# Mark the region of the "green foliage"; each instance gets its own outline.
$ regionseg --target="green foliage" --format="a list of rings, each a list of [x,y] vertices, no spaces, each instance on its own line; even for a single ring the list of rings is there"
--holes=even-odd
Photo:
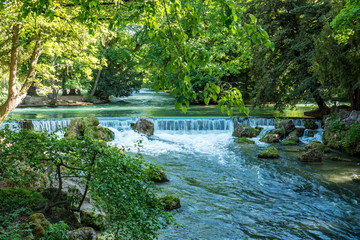
[[[48,229],[45,232],[45,237],[43,237],[39,240],[68,240],[69,238],[67,234],[67,233],[70,229],[68,225],[65,222],[61,221],[59,222],[54,224],[50,224]]]
[[[346,0],[345,6],[343,8],[340,12],[334,19],[331,23],[335,33],[337,34],[336,39],[341,43],[347,43],[351,37],[352,36],[358,31],[360,30],[360,1],[358,0]]]
[[[81,140],[65,138],[60,139],[53,133],[34,132],[26,130],[11,130],[6,127],[0,130],[0,138],[4,147],[0,153],[1,163],[0,167],[7,178],[23,182],[22,175],[26,169],[30,168],[35,172],[43,173],[48,172],[49,179],[45,179],[45,185],[51,181],[55,182],[61,180],[64,173],[78,178],[79,182],[89,189],[89,197],[93,200],[96,207],[105,213],[109,232],[117,239],[129,238],[134,239],[151,239],[157,236],[159,230],[169,224],[173,218],[163,210],[161,203],[155,194],[153,184],[147,175],[145,170],[148,165],[140,155],[132,157],[124,153],[124,151],[116,148],[111,148],[103,144],[85,137]],[[57,205],[56,203],[49,201],[46,206],[45,210]],[[70,206],[75,210],[81,208],[81,204]],[[40,179],[40,174],[34,176],[33,182]]]
[[[346,131],[348,129],[346,125],[342,122],[338,120],[333,120],[335,121],[331,121],[330,126],[330,131],[334,133],[340,133]]]
[[[141,87],[143,76],[142,70],[138,66],[138,62],[132,48],[134,43],[130,36],[127,36],[126,29],[118,33],[118,35],[115,39],[111,40],[107,54],[106,61],[107,59],[107,66],[104,66],[101,73],[98,86],[94,95],[102,99],[109,99],[110,96],[119,97],[126,96],[130,96],[134,91],[138,91]],[[95,71],[96,75],[97,71]]]
[[[343,145],[345,147],[346,151],[353,155],[354,152],[358,152],[360,149],[355,149],[358,148],[359,148],[360,136],[360,124],[354,124],[350,126],[349,130],[348,130],[344,140]]]
[[[40,193],[35,192],[34,190],[30,190],[19,188],[15,188],[11,189],[0,189],[0,240],[27,239],[29,234],[30,230],[26,227],[21,226],[21,221],[25,218],[30,215],[32,211],[39,210],[39,207],[45,200]]]
[[[256,47],[253,55],[253,59],[251,69],[251,75],[255,84],[254,91],[255,99],[254,104],[262,106],[268,103],[274,103],[276,108],[283,109],[284,106],[289,105],[293,106],[300,101],[316,101],[320,108],[326,107],[322,101],[323,91],[321,84],[315,76],[310,71],[315,50],[314,41],[323,27],[328,21],[327,16],[330,10],[331,4],[327,1],[315,1],[301,0],[289,1],[277,0],[267,1],[255,0],[250,2],[249,9],[246,11],[255,15],[258,19],[260,24],[270,36],[270,40],[275,43],[275,50],[272,52],[262,46]]]

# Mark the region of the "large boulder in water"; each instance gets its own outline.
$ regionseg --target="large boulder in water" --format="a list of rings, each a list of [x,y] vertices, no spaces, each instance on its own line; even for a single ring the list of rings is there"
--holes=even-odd
[[[288,119],[290,120],[284,120],[276,123],[275,126],[276,129],[280,129],[283,128],[285,132],[285,136],[289,135],[291,132],[295,130],[295,125],[292,119]]]
[[[270,143],[279,143],[280,141],[280,136],[277,134],[267,134],[260,139],[261,142]]]
[[[318,128],[317,124],[312,120],[311,119],[307,119],[307,121],[306,119],[304,125],[306,129],[310,129],[314,130]]]
[[[97,126],[99,125],[99,120],[96,118],[92,117],[89,117],[85,118],[78,118],[72,119],[65,134],[65,137],[70,138],[77,139],[86,136],[96,140],[110,141],[114,139],[114,133],[110,130],[107,128],[101,126]]]
[[[135,131],[136,131],[140,133],[147,134],[145,135],[150,136],[154,134],[154,124],[151,120],[143,118],[140,118],[136,123],[134,127]]]
[[[34,126],[32,120],[28,119],[22,119],[24,120],[19,120],[17,121],[19,125],[22,129],[34,130]]]
[[[245,137],[250,138],[255,137],[260,133],[261,129],[255,129],[250,126],[246,125],[237,125],[233,133],[233,136],[238,137]]]
[[[322,161],[323,153],[320,148],[314,148],[316,149],[311,149],[309,150],[305,153],[300,156],[300,161],[305,162],[320,162]]]
[[[303,128],[296,128],[295,130],[288,134],[290,135],[288,136],[295,135],[298,137],[302,137],[304,135],[305,129]]]

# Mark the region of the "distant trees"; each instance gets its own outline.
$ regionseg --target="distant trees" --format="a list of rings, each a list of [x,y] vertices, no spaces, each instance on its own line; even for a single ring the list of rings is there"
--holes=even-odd
[[[259,0],[249,1],[247,11],[258,17],[261,26],[269,33],[271,41],[275,43],[275,51],[271,52],[261,46],[255,47],[251,68],[251,77],[255,83],[253,104],[260,106],[269,103],[275,103],[276,107],[281,109],[286,105],[294,105],[301,101],[316,102],[320,110],[327,109],[327,100],[339,100],[350,101],[352,109],[360,109],[359,74],[359,38],[357,33],[359,29],[359,12],[355,9],[360,9],[358,1],[347,1],[343,10],[338,14],[343,5],[343,1],[285,0],[257,1]],[[329,26],[332,21],[333,29]],[[343,43],[337,43],[336,39]],[[338,35],[336,37],[332,30]]]

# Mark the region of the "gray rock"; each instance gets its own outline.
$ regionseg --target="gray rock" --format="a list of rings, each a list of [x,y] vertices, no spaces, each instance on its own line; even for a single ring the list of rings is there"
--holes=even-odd
[[[140,133],[146,134],[146,135],[150,136],[154,134],[154,124],[151,120],[143,118],[140,118],[136,123],[135,127],[135,131],[139,132]]]
[[[300,156],[300,161],[305,162],[321,162],[322,160],[323,152],[318,148],[314,148],[309,150],[305,153]]]
[[[34,126],[32,120],[26,119],[22,120],[18,120],[18,124],[19,124],[21,128],[31,130],[35,129],[34,128]]]
[[[245,137],[250,138],[255,137],[259,134],[261,130],[259,129],[255,129],[250,126],[244,125],[237,125],[233,133],[233,136],[238,137]]]
[[[305,129],[303,128],[297,128],[289,134],[289,136],[296,135],[298,137],[302,137],[304,135]]]
[[[30,101],[32,96],[28,95],[23,99],[22,104],[28,104]]]
[[[290,120],[284,120],[276,123],[275,126],[276,129],[281,129],[281,127],[283,127],[285,131],[285,134],[286,136],[290,133],[295,130],[295,125],[292,119],[288,119]]]
[[[69,238],[69,240],[95,240],[97,239],[95,230],[93,228],[89,227],[82,227],[84,228],[75,229],[77,230],[70,231],[67,233]]]

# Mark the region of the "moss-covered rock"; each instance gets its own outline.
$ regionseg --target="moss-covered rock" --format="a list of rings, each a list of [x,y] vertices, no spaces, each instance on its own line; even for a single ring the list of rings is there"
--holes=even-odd
[[[318,141],[313,141],[311,142],[307,145],[305,146],[305,150],[319,149],[323,152],[326,153],[330,151],[330,150],[327,146],[322,143]]]
[[[269,147],[260,153],[258,155],[259,158],[277,158],[279,157],[278,150],[276,147],[272,146],[270,147]]]
[[[239,124],[240,125],[237,125],[233,133],[233,136],[238,137],[249,137],[247,138],[256,137],[261,131],[262,130],[258,128],[256,129],[251,127],[251,126]]]
[[[295,145],[299,144],[300,141],[297,135],[290,135],[281,143],[284,145]]]
[[[297,145],[299,144],[295,141],[286,139],[282,142],[282,144],[287,146],[292,145]]]
[[[80,221],[79,217],[72,211],[68,209],[70,208],[60,207],[54,207],[50,209],[46,214],[47,219],[52,223],[57,223],[61,221],[64,221],[71,229],[75,229],[81,227]]]
[[[159,198],[162,203],[165,210],[168,211],[180,208],[181,206],[180,202],[180,198],[176,196],[172,195],[167,195]]]
[[[307,136],[310,137],[314,137],[315,134],[314,131],[310,130],[307,132]]]
[[[156,168],[157,167],[153,168],[148,168],[145,170],[147,175],[149,176],[152,181],[157,183],[161,183],[169,181],[169,180],[167,176],[164,171],[160,168]]]
[[[260,140],[261,142],[270,143],[276,143],[280,142],[280,136],[277,134],[272,134],[271,133],[264,135]]]
[[[323,154],[322,150],[318,148],[314,148],[309,150],[305,153],[300,156],[300,161],[305,162],[321,162],[322,160]]]
[[[114,138],[114,133],[109,129],[101,126],[97,126],[99,125],[99,120],[96,118],[92,117],[88,117],[86,118],[78,118],[72,119],[64,136],[68,138],[78,139],[85,136],[89,137],[95,140],[112,141]]]
[[[97,238],[96,233],[94,229],[90,227],[84,227],[71,231],[69,231],[68,234],[69,240],[96,240]]]
[[[49,228],[50,224],[50,222],[45,218],[44,214],[40,213],[35,213],[31,215],[30,215],[23,225],[25,227],[30,227],[32,234],[35,240],[37,240],[45,236],[45,233],[48,228]]]
[[[114,134],[110,129],[100,126],[93,126],[91,127],[87,127],[84,132],[84,136],[90,137],[92,139],[97,140],[110,141],[114,140]]]
[[[255,141],[247,139],[246,137],[241,137],[237,139],[234,141],[241,144],[255,144]]]
[[[84,227],[90,227],[97,231],[101,231],[106,229],[105,221],[101,215],[85,211],[81,211],[80,213],[80,217],[81,225]]]
[[[306,129],[310,129],[314,130],[318,128],[317,124],[312,120],[311,119],[307,119],[307,121],[306,119],[304,125]]]

